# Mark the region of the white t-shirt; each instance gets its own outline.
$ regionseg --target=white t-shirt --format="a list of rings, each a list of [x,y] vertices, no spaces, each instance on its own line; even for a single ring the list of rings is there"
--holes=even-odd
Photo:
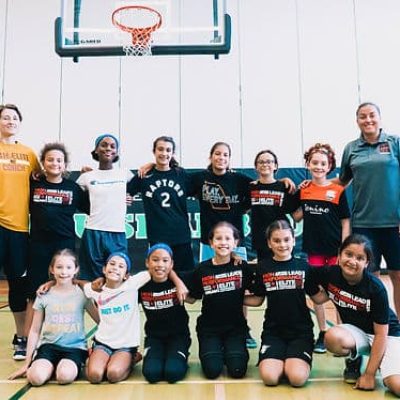
[[[77,182],[82,189],[89,192],[90,202],[90,214],[86,224],[86,228],[96,230],[111,232],[125,232],[126,200],[126,184],[131,180],[133,176],[132,172],[126,169],[121,169],[120,168],[107,170],[94,170],[83,174],[78,178]]]
[[[140,315],[138,303],[138,289],[150,280],[150,274],[146,271],[142,271],[128,278],[119,288],[113,289],[104,286],[102,292],[96,292],[91,289],[91,283],[87,283],[84,287],[84,291],[86,296],[95,300],[98,305],[100,320],[97,331],[95,335],[96,340],[114,349],[118,349],[128,347],[137,347],[140,343],[140,334],[141,330],[140,319]]]

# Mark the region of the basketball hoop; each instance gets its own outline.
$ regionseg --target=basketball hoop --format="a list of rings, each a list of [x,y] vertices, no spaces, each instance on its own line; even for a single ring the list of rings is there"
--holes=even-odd
[[[151,36],[153,32],[160,28],[162,24],[162,15],[156,10],[147,6],[135,5],[128,5],[115,9],[112,14],[112,24],[119,29],[121,33],[126,32],[131,34],[131,43],[123,45],[123,50],[127,56],[134,56],[151,55]],[[123,34],[121,34],[121,40],[124,42]]]

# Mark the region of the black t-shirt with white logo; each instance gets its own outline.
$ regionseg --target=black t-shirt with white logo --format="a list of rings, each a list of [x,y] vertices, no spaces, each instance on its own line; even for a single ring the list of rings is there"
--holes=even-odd
[[[389,336],[400,336],[400,324],[394,312],[389,306],[388,295],[383,283],[376,277],[364,269],[362,280],[355,285],[350,285],[344,278],[339,266],[313,268],[311,274],[313,286],[310,295],[318,293],[318,285],[322,286],[334,304],[338,312],[343,323],[351,324],[369,334],[374,334],[373,324],[389,325]]]
[[[271,257],[260,262],[257,268],[254,291],[255,296],[265,296],[267,301],[263,326],[263,334],[270,334],[279,336],[286,339],[293,339],[299,336],[313,336],[313,325],[309,310],[306,303],[307,280],[310,268],[308,264],[303,260],[293,258],[287,261],[275,261]]]
[[[169,280],[160,283],[151,280],[139,290],[139,299],[141,303],[147,319],[144,328],[146,335],[150,337],[165,338],[176,335],[186,335],[190,336],[188,325],[189,319],[188,314],[184,306],[180,304],[177,297],[175,285]]]
[[[172,246],[179,244],[187,243],[191,241],[191,235],[188,218],[187,207],[187,175],[184,169],[176,167],[166,171],[159,171],[154,168],[144,177],[140,178],[136,175],[128,184],[128,191],[132,196],[140,192],[143,201],[146,217],[147,236],[150,242],[163,242]]]
[[[249,183],[249,195],[251,203],[251,224],[253,249],[260,250],[267,248],[265,233],[268,226],[273,222],[277,220],[288,220],[286,214],[295,211],[299,206],[294,200],[294,196],[289,193],[283,182],[279,181],[267,184],[261,183],[257,181]]]
[[[30,186],[30,208],[31,220],[30,235],[33,240],[56,240],[75,237],[75,225],[73,217],[74,213],[79,209],[88,211],[88,200],[86,195],[79,186],[73,181],[68,179],[64,179],[59,183],[50,183],[43,177],[39,181],[31,179]]]
[[[217,175],[208,169],[190,174],[190,183],[189,194],[198,197],[200,205],[201,239],[202,243],[208,244],[208,235],[212,227],[217,223],[223,221],[229,222],[237,228],[243,238],[243,215],[246,211],[249,205],[247,199],[247,189],[251,179],[245,175],[230,171],[227,172],[223,175]]]
[[[243,309],[244,291],[250,287],[253,278],[253,274],[248,264],[244,262],[240,265],[235,266],[232,261],[226,264],[218,265],[213,265],[212,260],[210,259],[199,264],[193,272],[193,282],[189,285],[190,295],[197,299],[202,299],[202,306],[201,313],[197,321],[197,329],[198,333],[221,333],[234,330],[245,332],[248,329],[246,320],[243,314]]]

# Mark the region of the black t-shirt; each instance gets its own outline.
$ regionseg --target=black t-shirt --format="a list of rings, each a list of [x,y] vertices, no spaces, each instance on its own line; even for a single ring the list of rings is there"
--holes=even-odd
[[[249,196],[251,203],[251,219],[252,239],[253,249],[259,250],[267,248],[265,236],[266,229],[274,221],[283,219],[288,221],[286,214],[294,211],[299,207],[294,200],[294,196],[288,193],[284,183],[280,181],[268,184],[261,183],[257,180],[249,183]]]
[[[55,240],[75,237],[75,226],[73,216],[78,209],[87,210],[87,204],[88,200],[86,195],[79,186],[73,181],[68,179],[64,179],[59,183],[50,183],[43,177],[39,181],[31,179],[30,186],[30,208],[31,220],[30,235],[32,240]]]
[[[128,184],[128,192],[133,195],[140,193],[142,198],[146,215],[147,236],[150,242],[162,242],[172,245],[187,243],[191,241],[191,234],[189,225],[186,200],[187,196],[187,175],[184,169],[180,168],[173,168],[168,171],[159,171],[154,168],[143,178],[140,178],[136,175]]]
[[[189,319],[188,314],[184,306],[180,304],[177,297],[175,285],[169,280],[159,283],[151,280],[139,290],[139,298],[146,316],[146,321],[144,329],[147,336],[151,337],[164,338],[177,335],[186,335],[190,336],[188,325]]]
[[[199,264],[196,269],[192,272],[193,276],[192,282],[189,286],[190,295],[196,299],[202,299],[202,306],[201,313],[197,321],[197,331],[200,333],[214,333],[218,334],[233,330],[244,331],[248,330],[246,320],[243,314],[243,309],[244,291],[250,287],[253,278],[253,274],[248,264],[244,262],[240,265],[235,266],[232,261],[226,264],[214,266],[211,259]]]
[[[270,258],[261,261],[257,268],[254,291],[255,296],[265,296],[267,300],[267,307],[265,311],[265,317],[263,325],[263,334],[271,334],[280,336],[286,339],[292,339],[298,336],[313,336],[313,325],[309,310],[306,303],[307,280],[310,268],[308,264],[303,260],[293,258],[287,261],[278,262]]]
[[[343,323],[351,324],[369,334],[374,334],[373,323],[384,325],[389,324],[389,336],[400,336],[400,324],[394,312],[390,309],[387,292],[382,282],[375,276],[364,270],[362,280],[355,285],[350,285],[344,278],[339,266],[313,268],[311,274],[313,286],[310,292],[310,296],[318,292],[318,285],[321,285],[325,290],[337,309]]]
[[[208,245],[208,236],[211,229],[216,223],[223,221],[229,222],[237,228],[243,237],[243,215],[246,211],[247,205],[247,189],[250,182],[251,178],[239,173],[229,171],[222,175],[216,175],[208,169],[190,174],[190,187],[188,190],[189,194],[197,197],[199,201],[200,205],[201,242]]]

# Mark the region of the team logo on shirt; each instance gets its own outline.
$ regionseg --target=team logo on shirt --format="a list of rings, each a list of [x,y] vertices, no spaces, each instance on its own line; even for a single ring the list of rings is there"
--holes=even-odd
[[[0,152],[0,164],[4,171],[25,171],[30,168],[29,155],[21,153],[16,153]]]
[[[154,193],[157,189],[169,188],[174,190],[176,193],[178,197],[182,197],[184,194],[184,192],[180,184],[171,179],[159,179],[154,182],[155,183],[149,184],[149,190],[146,191],[145,194],[146,197],[152,198]]]
[[[276,206],[281,207],[283,203],[284,197],[284,193],[278,191],[266,190],[251,190],[251,204],[254,206]]]
[[[304,206],[304,211],[310,214],[317,215],[328,214],[329,212],[329,207],[324,207],[316,205],[315,206],[305,203]]]
[[[300,270],[296,271],[281,271],[264,273],[262,276],[264,287],[267,292],[274,291],[292,289],[304,289],[305,271]]]
[[[238,290],[242,288],[242,270],[206,276],[202,278],[202,284],[205,296],[206,295]]]
[[[230,204],[235,204],[239,203],[239,198],[238,194],[227,196],[222,186],[216,183],[212,182],[205,182],[202,187],[202,200],[210,204],[213,210],[230,210]]]
[[[112,185],[120,183],[120,184],[124,184],[127,182],[123,180],[101,181],[97,180],[92,180],[88,183],[92,186],[103,185]]]
[[[326,196],[326,200],[329,201],[330,201],[334,200],[337,194],[338,193],[334,190],[327,190],[325,196]]]
[[[328,296],[336,305],[343,308],[347,308],[351,309],[355,311],[364,312],[370,312],[371,308],[371,300],[351,294],[340,288],[330,283],[327,288]]]
[[[378,150],[381,155],[382,154],[390,154],[390,147],[388,143],[381,143],[380,145],[379,143]]]
[[[148,310],[157,310],[169,308],[180,304],[176,293],[176,288],[170,289],[158,292],[142,292],[140,294],[143,307]]]
[[[71,205],[73,200],[73,192],[69,190],[48,189],[44,188],[35,188],[33,192],[33,196],[32,198],[34,203],[60,204],[61,205]]]

